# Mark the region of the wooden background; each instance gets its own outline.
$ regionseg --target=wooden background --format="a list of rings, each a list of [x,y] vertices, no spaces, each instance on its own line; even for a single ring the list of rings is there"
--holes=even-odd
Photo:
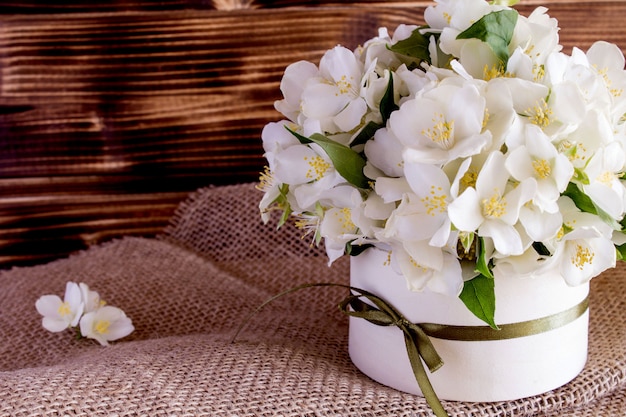
[[[281,118],[272,105],[280,96],[278,85],[285,66],[299,59],[317,62],[325,51],[339,43],[351,48],[376,35],[379,25],[392,29],[400,23],[422,23],[423,8],[430,2],[400,1],[348,1],[191,0],[86,2],[75,0],[0,1],[0,268],[46,262],[121,235],[151,236],[161,231],[181,200],[198,187],[255,181],[264,164],[259,133],[266,123]],[[626,48],[626,1],[522,1],[518,9],[526,15],[538,4],[547,5],[562,27],[560,38],[568,51],[574,45],[586,49],[594,40],[603,39]]]

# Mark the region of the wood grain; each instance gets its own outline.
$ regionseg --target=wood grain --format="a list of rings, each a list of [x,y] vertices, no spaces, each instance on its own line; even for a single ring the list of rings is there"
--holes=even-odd
[[[178,203],[191,191],[207,185],[254,181],[264,164],[259,134],[266,123],[280,118],[272,103],[281,96],[278,85],[285,67],[300,58],[317,62],[324,52],[338,43],[353,48],[376,34],[378,26],[393,28],[400,23],[420,23],[426,2],[383,2],[207,1],[120,2],[91,4],[68,1],[0,2],[0,268],[45,262],[121,235],[153,235],[163,229]],[[560,20],[562,42],[569,51],[574,44],[584,49],[599,38],[626,47],[626,30],[623,26],[626,1],[554,1],[549,3],[550,14]],[[518,7],[522,13],[529,13],[538,2],[529,0]]]

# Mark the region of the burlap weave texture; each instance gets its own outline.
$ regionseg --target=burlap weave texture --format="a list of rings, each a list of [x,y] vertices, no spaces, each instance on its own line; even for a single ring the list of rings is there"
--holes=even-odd
[[[229,342],[240,323],[260,302],[280,291],[305,282],[348,282],[348,262],[342,259],[329,268],[323,252],[309,247],[310,240],[300,240],[300,232],[288,226],[276,232],[274,224],[263,226],[256,211],[260,194],[251,184],[201,189],[182,205],[167,231],[158,239],[124,238],[43,266],[15,269],[0,273],[0,416],[403,416],[431,416],[423,399],[376,384],[353,367],[347,353],[347,320],[335,307],[344,292],[333,288],[310,289],[291,294],[266,307],[252,319],[234,344]],[[443,402],[451,416],[626,416],[626,305],[624,267],[620,266],[591,281],[590,356],[586,367],[578,378],[565,386],[542,395],[511,402],[485,404]],[[105,349],[91,340],[74,340],[69,332],[53,334],[42,329],[34,304],[39,295],[55,293],[62,295],[66,281],[86,282],[110,303],[123,309],[132,319],[137,331]]]

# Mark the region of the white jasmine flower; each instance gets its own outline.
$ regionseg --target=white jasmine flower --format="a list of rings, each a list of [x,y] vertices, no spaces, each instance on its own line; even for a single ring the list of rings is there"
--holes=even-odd
[[[324,54],[320,61],[319,68],[319,76],[308,80],[302,92],[302,112],[307,118],[319,121],[321,129],[320,133],[334,133],[342,131],[349,131],[360,125],[362,118],[367,111],[367,105],[361,94],[361,86],[372,68],[365,72],[362,65],[353,52],[342,46],[337,46]]]
[[[550,142],[550,138],[538,127],[533,125],[528,125],[525,130],[525,144],[513,149],[508,153],[505,165],[507,169],[516,180],[521,181],[528,178],[534,178],[537,184],[537,190],[533,198],[533,202],[541,210],[551,213],[556,213],[558,209],[557,201],[560,195],[566,188],[574,172],[574,168],[566,156],[558,152],[554,145]]]
[[[275,108],[291,121],[295,123],[303,122],[301,117],[302,95],[305,86],[308,80],[318,76],[318,69],[314,64],[307,61],[299,61],[289,65],[285,70],[280,85],[280,89],[283,95],[283,99],[275,102]]]
[[[546,240],[551,239],[557,234],[562,226],[563,219],[560,211],[550,212],[543,210],[536,205],[529,202],[525,204],[520,208],[519,219],[520,224],[523,226],[524,230],[530,239],[535,242],[542,242]]]
[[[491,135],[487,132],[482,132],[485,113],[485,99],[480,94],[476,86],[471,83],[465,83],[460,87],[451,82],[441,84],[436,88],[404,103],[400,109],[392,114],[389,123],[389,128],[398,139],[406,148],[404,152],[404,160],[413,162],[442,164],[478,153],[491,143]]]
[[[518,47],[523,50],[524,54],[531,58],[534,66],[538,67],[544,64],[548,56],[554,52],[558,52],[563,48],[559,43],[559,29],[557,20],[547,15],[548,8],[544,7],[538,7],[527,17],[519,15],[511,43],[513,47]]]
[[[492,238],[496,250],[503,255],[521,255],[525,249],[522,239],[515,226],[519,219],[520,208],[533,197],[536,189],[536,182],[532,177],[521,182],[515,187],[510,187],[509,178],[505,166],[505,158],[501,152],[495,151],[490,154],[478,176],[475,188],[469,187],[457,198],[449,204],[448,211],[453,225],[459,230],[465,232],[473,232],[477,230],[479,235]]]
[[[106,303],[100,297],[99,293],[95,291],[90,290],[89,286],[84,283],[79,283],[79,287],[81,291],[81,296],[84,303],[84,313],[92,312],[105,305]]]
[[[498,5],[492,5],[483,0],[466,0],[462,1],[454,0],[438,0],[434,6],[430,6],[425,10],[424,17],[428,25],[437,31],[441,31],[439,48],[445,53],[457,57],[461,57],[461,50],[468,43],[474,43],[475,39],[457,39],[458,35],[484,16],[494,11],[505,9],[505,7]]]
[[[378,32],[378,36],[372,38],[367,41],[360,47],[355,50],[355,55],[363,64],[366,69],[374,63],[376,73],[382,74],[385,70],[398,68],[402,63],[398,55],[389,50],[389,45],[396,42],[398,37],[405,33],[407,38],[411,31],[417,27],[414,25],[409,26],[405,25],[400,25],[394,32],[393,39],[389,34],[387,28],[379,28]]]
[[[374,192],[371,192],[368,196],[364,203],[363,215],[371,219],[376,220],[384,220],[388,219],[391,214],[396,207],[395,203],[388,203],[383,200],[383,198]]]
[[[418,93],[432,88],[437,84],[437,76],[431,72],[425,72],[419,69],[409,70],[404,64],[397,69],[395,73],[401,81],[403,86],[405,86],[408,92],[405,96],[400,98],[398,102],[401,104],[410,98],[415,97]]]
[[[455,297],[459,295],[463,287],[463,281],[461,265],[455,253],[443,248],[437,248],[429,245],[427,241],[413,241],[400,244],[392,243],[392,259],[406,280],[410,291],[422,291],[427,288],[435,292]]]
[[[626,60],[621,50],[617,45],[602,41],[597,41],[589,49],[586,54],[587,59],[592,67],[601,78],[613,104],[612,116],[619,118],[623,116],[626,111],[626,72],[624,69],[626,64]]]
[[[467,72],[477,79],[484,79],[488,80],[497,76],[504,75],[500,61],[488,44],[478,39],[468,39],[462,41],[460,48],[458,52],[459,61]]]
[[[285,120],[278,122],[271,122],[265,125],[261,133],[262,143],[265,153],[264,155],[272,167],[275,154],[289,147],[300,144],[300,143],[297,139],[288,129],[297,130],[298,126]]]
[[[554,144],[563,155],[567,156],[574,167],[580,170],[584,170],[592,156],[601,148],[611,142],[614,137],[611,125],[605,114],[595,109],[591,109],[579,123],[578,128]]]
[[[626,156],[622,147],[620,144],[614,142],[603,148],[599,149],[596,153],[589,161],[585,170],[586,175],[589,179],[589,184],[583,184],[583,191],[593,200],[595,204],[616,220],[621,220],[624,214],[626,193],[622,181],[620,180],[621,172],[626,161]]]
[[[346,244],[351,241],[361,236],[357,235],[358,229],[353,220],[352,211],[353,207],[332,207],[326,211],[323,219],[320,225],[320,235],[324,238],[326,251],[329,258],[329,265],[344,254]]]
[[[549,272],[553,269],[549,261],[550,257],[539,254],[531,245],[520,255],[494,258],[494,264],[493,273],[496,280],[502,278],[519,277],[520,279],[537,277]]]
[[[564,220],[563,228],[556,238],[547,245],[553,254],[546,262],[551,266],[557,268],[567,283],[573,286],[585,283],[605,270],[614,267],[616,263],[616,253],[614,245],[611,239],[613,230],[596,216],[589,213],[581,212],[569,198],[563,196],[559,202]]]
[[[327,254],[329,258],[329,264],[344,254],[347,243],[354,241],[363,243],[373,237],[373,233],[380,228],[380,220],[367,216],[364,211],[368,206],[357,189],[350,186],[339,186],[327,193],[321,201],[321,205],[329,207],[325,211],[319,227],[319,233],[324,240]],[[379,204],[378,208],[382,210],[383,206]],[[370,210],[374,207],[369,206]]]
[[[454,28],[460,31],[468,28],[471,24],[494,9],[485,0],[466,0],[462,1],[454,0],[436,0],[434,6],[429,6],[424,13],[424,18],[427,24],[433,29],[442,30],[446,28]]]
[[[63,300],[56,295],[45,295],[39,298],[36,302],[36,309],[43,317],[42,324],[45,329],[52,332],[59,332],[77,325],[84,311],[85,305],[79,285],[73,282],[68,282],[66,285],[65,295]]]
[[[394,136],[393,132],[386,128],[382,128],[377,130],[373,138],[366,143],[364,151],[367,158],[370,163],[390,177],[398,177],[402,176],[404,163],[402,158],[402,154],[404,147],[400,141]]]
[[[384,202],[387,203],[399,202],[407,192],[411,192],[411,189],[405,177],[398,178],[380,177],[376,179],[375,188],[376,193],[381,196]]]
[[[510,89],[513,100],[513,107],[518,115],[519,120],[524,124],[532,124],[538,126],[551,138],[563,137],[576,129],[585,116],[587,109],[584,98],[580,91],[579,87],[574,81],[564,80],[551,84],[538,83],[517,78],[510,79],[506,78],[505,83]],[[507,138],[507,145],[516,147],[519,143],[511,142],[514,138]]]
[[[44,316],[42,322],[44,328],[52,332],[59,332],[71,328],[76,328],[78,336],[96,339],[101,345],[107,345],[109,341],[116,340],[129,334],[134,330],[130,319],[118,308],[105,305],[98,292],[91,290],[87,284],[81,283],[67,282],[65,296],[63,302],[57,295],[46,295],[39,298],[36,303],[36,308],[39,313]]]
[[[93,311],[85,314],[80,321],[80,329],[82,336],[89,338],[94,339],[104,346],[109,345],[108,341],[113,341],[124,337],[130,334],[134,329],[132,322],[121,309],[110,306],[105,306]]]
[[[290,147],[274,155],[274,168],[271,174],[278,183],[290,185],[291,197],[290,203],[293,210],[297,212],[309,211],[313,210],[315,203],[321,199],[323,193],[346,181],[336,170],[326,152],[316,144],[299,144]]]
[[[431,246],[442,247],[447,244],[451,233],[451,224],[448,212],[448,205],[453,199],[451,192],[451,183],[445,172],[437,166],[417,163],[408,163],[405,167],[405,175],[412,192],[404,194],[402,200],[395,211],[391,215],[386,225],[385,234],[401,241],[408,240],[427,240]],[[464,172],[471,161],[467,160],[462,168]]]

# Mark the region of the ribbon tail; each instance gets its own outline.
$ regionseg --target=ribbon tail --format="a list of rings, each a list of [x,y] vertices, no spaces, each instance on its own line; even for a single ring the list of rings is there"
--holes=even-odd
[[[421,359],[418,349],[409,333],[405,331],[404,336],[406,348],[411,366],[419,387],[423,395],[436,417],[449,417],[449,416],[443,407],[431,384]]]

